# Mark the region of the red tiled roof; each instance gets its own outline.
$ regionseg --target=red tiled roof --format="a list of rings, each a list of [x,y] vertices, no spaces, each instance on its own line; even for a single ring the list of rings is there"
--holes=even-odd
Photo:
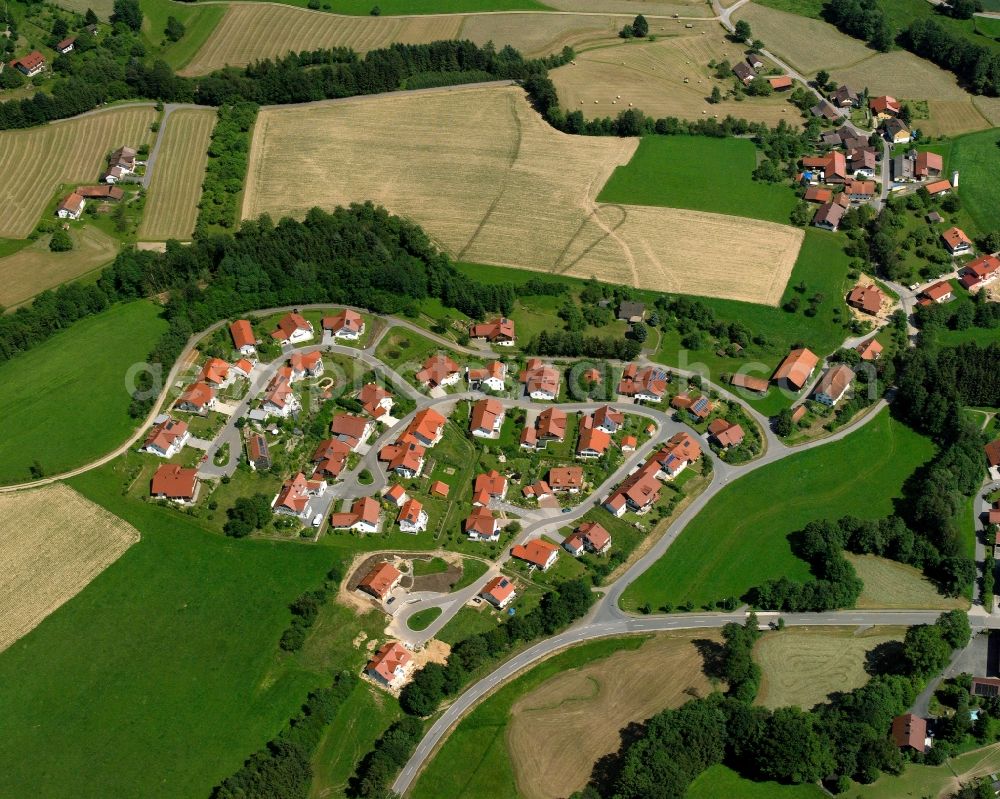
[[[20,64],[28,70],[32,70],[45,63],[45,57],[41,52],[34,50],[10,63],[15,64]]]
[[[730,384],[737,387],[741,387],[754,392],[763,393],[767,393],[769,383],[766,379],[755,377],[740,373],[734,373],[730,378]]]
[[[493,536],[496,528],[496,521],[492,512],[488,507],[482,506],[474,508],[471,514],[466,518],[464,528],[466,533],[476,532],[480,537],[489,537]]]
[[[396,675],[396,670],[407,665],[411,661],[412,656],[399,641],[384,644],[368,663],[366,667],[368,671],[373,671],[388,682],[392,682]]]
[[[949,249],[953,250],[963,245],[971,247],[972,243],[966,234],[959,227],[953,227],[944,231],[941,235]]]
[[[403,505],[397,517],[397,522],[404,522],[412,524],[416,524],[419,520],[419,518],[423,511],[423,507],[420,502],[410,497]]]
[[[515,585],[512,580],[502,575],[498,575],[489,581],[478,594],[482,597],[493,600],[494,604],[501,605],[515,592]]]
[[[314,480],[325,476],[338,477],[346,464],[347,457],[351,450],[348,444],[336,439],[320,441],[312,456],[311,461],[314,465]]]
[[[942,179],[925,185],[927,192],[932,196],[939,193],[951,190],[952,186],[947,179]]]
[[[440,385],[451,376],[459,372],[459,365],[447,355],[437,354],[429,357],[424,363],[422,369],[415,373],[415,377],[419,382],[428,384],[432,388]]]
[[[602,430],[594,426],[593,416],[585,417],[581,425],[577,449],[578,454],[594,452],[598,455],[603,455],[607,450],[611,442],[611,438],[609,434]]]
[[[921,291],[921,295],[933,301],[936,301],[952,293],[952,286],[946,281],[940,281]]]
[[[559,371],[553,366],[543,363],[539,358],[532,358],[527,362],[525,371],[520,374],[519,381],[524,384],[528,393],[543,392],[554,396],[558,394],[561,379]]]
[[[477,401],[472,407],[470,422],[470,431],[481,431],[493,434],[497,420],[504,414],[503,406],[499,400],[488,398]]]
[[[599,522],[590,521],[582,524],[577,528],[576,533],[582,536],[590,545],[594,549],[599,551],[612,541],[610,534]]]
[[[891,732],[893,740],[897,747],[910,747],[920,752],[924,751],[927,734],[927,727],[926,720],[908,712],[893,719]]]
[[[512,548],[511,552],[512,556],[519,559],[532,564],[540,568],[544,568],[548,563],[552,553],[558,553],[558,546],[550,542],[540,539],[534,539],[523,545],[517,545]]]
[[[344,330],[356,333],[360,332],[363,325],[363,320],[360,314],[350,309],[346,309],[336,315],[331,317],[324,317],[321,321],[322,329],[329,330],[334,333]]]
[[[197,483],[197,468],[184,468],[174,464],[162,464],[155,472],[151,481],[151,495],[156,496],[162,496],[172,499],[178,499],[191,500],[194,496]]]
[[[511,341],[515,339],[515,326],[513,321],[506,318],[498,318],[485,323],[475,324],[471,327],[470,333],[470,337],[475,338],[484,338],[490,341]]]
[[[369,422],[363,417],[346,413],[335,414],[331,422],[331,433],[335,436],[344,439],[352,448],[356,446],[364,436]]]
[[[178,404],[189,404],[197,408],[201,408],[208,404],[215,396],[215,389],[203,382],[196,382],[189,385],[181,395],[178,400]]]
[[[805,200],[814,202],[825,203],[831,201],[834,193],[829,189],[816,186],[809,186],[806,191],[804,197]]]
[[[899,102],[893,96],[879,96],[870,99],[870,108],[876,114],[888,112],[898,114],[901,110]]]
[[[362,387],[358,397],[359,401],[367,413],[377,418],[387,413],[384,408],[380,406],[380,402],[384,399],[392,397],[391,393],[374,383],[369,383]]]
[[[554,467],[549,469],[547,483],[553,490],[566,490],[575,488],[578,489],[582,487],[584,476],[583,468],[578,466],[569,466],[565,467]]]
[[[885,298],[884,294],[876,285],[857,285],[850,292],[847,299],[848,304],[856,308],[863,310],[868,313],[874,315],[878,313]]]
[[[310,330],[310,324],[299,314],[293,312],[287,314],[278,321],[276,330],[271,333],[273,338],[283,341],[287,341],[297,330]]]
[[[790,76],[773,76],[768,78],[767,78],[773,89],[779,90],[792,87],[792,80]]]
[[[448,496],[450,489],[449,485],[439,480],[433,483],[430,487],[430,493],[435,496],[446,497]]]
[[[174,444],[176,440],[183,437],[188,432],[188,426],[184,421],[168,418],[153,427],[143,444],[143,448],[154,446],[158,449],[165,452]]]
[[[882,345],[874,338],[860,344],[855,348],[863,360],[874,360],[880,355],[883,350]]]
[[[1000,439],[997,439],[985,445],[984,449],[989,466],[992,467],[1000,466]]]
[[[646,394],[660,399],[666,391],[668,380],[667,373],[660,368],[651,366],[639,369],[636,363],[630,363],[625,368],[618,389],[618,393],[624,396],[634,396],[638,394]]]
[[[785,380],[791,385],[797,388],[802,388],[817,365],[819,360],[816,355],[806,348],[799,348],[791,351],[778,368],[771,379],[776,382]]]
[[[230,324],[229,329],[235,348],[240,349],[246,346],[256,346],[256,341],[250,321],[241,319],[237,320]]]
[[[383,561],[372,568],[358,584],[358,588],[365,590],[381,599],[391,590],[392,586],[401,576],[401,572],[390,563]]]
[[[210,384],[219,385],[223,383],[227,378],[230,366],[227,362],[221,359],[212,357],[204,364],[198,378],[199,380]]]
[[[475,496],[484,492],[491,497],[499,497],[503,495],[507,488],[507,479],[494,469],[489,472],[477,475],[474,484],[473,492]]]
[[[708,431],[715,439],[720,446],[724,447],[735,446],[739,446],[742,442],[744,438],[744,432],[740,424],[732,424],[726,420],[721,418],[713,421],[708,427]]]

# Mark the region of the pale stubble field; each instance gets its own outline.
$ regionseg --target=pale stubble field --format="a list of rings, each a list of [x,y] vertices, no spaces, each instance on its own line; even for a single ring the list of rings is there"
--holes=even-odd
[[[466,261],[502,265],[634,285],[643,288],[727,298],[777,305],[804,237],[800,229],[762,221],[680,209],[596,204],[594,199],[613,169],[631,159],[637,139],[569,136],[553,130],[529,107],[520,88],[450,90],[261,109],[254,132],[242,217],[302,215],[313,205],[328,209],[368,199],[418,223],[447,252]]]

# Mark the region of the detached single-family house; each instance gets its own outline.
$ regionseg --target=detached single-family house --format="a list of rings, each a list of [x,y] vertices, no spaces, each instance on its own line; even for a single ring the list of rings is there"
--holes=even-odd
[[[954,297],[951,285],[948,281],[940,281],[927,287],[920,292],[920,296],[922,299],[922,304],[936,303],[940,304],[951,300]]]
[[[883,303],[886,299],[886,295],[875,285],[861,285],[859,284],[852,289],[847,298],[847,303],[851,306],[868,314],[875,315],[879,313]]]
[[[203,382],[196,382],[189,385],[178,398],[176,405],[177,409],[197,413],[204,413],[214,407],[217,401],[215,388]]]
[[[286,418],[301,408],[298,398],[293,393],[290,370],[286,368],[274,376],[266,387],[263,398],[262,409],[266,416],[278,416],[282,418]]]
[[[243,355],[247,357],[255,357],[257,353],[256,348],[256,339],[250,321],[243,319],[232,322],[229,326],[229,330],[235,348]]]
[[[414,499],[410,498],[402,506],[397,517],[397,522],[401,532],[414,534],[427,530],[428,515],[420,502]]]
[[[199,488],[199,484],[197,476],[197,468],[185,468],[175,464],[164,464],[158,467],[152,478],[150,493],[153,498],[170,500],[182,504],[192,503],[196,500]]]
[[[483,588],[478,595],[498,609],[504,609],[516,596],[515,583],[504,575],[498,575],[490,580]]]
[[[838,203],[830,201],[823,204],[817,211],[813,219],[813,225],[820,228],[832,231],[836,231],[844,214],[846,209]]]
[[[886,139],[894,144],[901,144],[910,143],[912,136],[911,131],[903,121],[894,117],[889,117],[882,124],[883,133]]]
[[[765,63],[759,55],[755,53],[751,53],[745,57],[747,62],[755,71],[758,71],[764,67]]]
[[[862,360],[869,361],[879,360],[883,351],[883,347],[874,337],[857,345],[856,350],[860,355]]]
[[[706,419],[710,414],[713,408],[712,404],[707,397],[703,395],[693,396],[687,393],[679,393],[671,400],[671,407],[677,410],[684,410],[691,414],[694,418],[700,421]]]
[[[203,366],[198,376],[198,381],[203,382],[216,388],[220,388],[227,384],[231,367],[226,361],[214,357],[210,357]]]
[[[336,479],[341,473],[346,465],[348,456],[351,450],[349,445],[339,439],[329,439],[319,442],[310,459],[314,466],[312,479],[316,481],[323,480],[327,478]]]
[[[924,187],[930,196],[943,196],[949,193],[953,188],[951,183],[946,178],[928,183]]]
[[[322,376],[325,368],[320,350],[308,353],[294,352],[287,361],[292,371],[292,381],[300,380],[307,377],[313,378]]]
[[[187,424],[183,421],[166,417],[158,421],[150,431],[142,446],[141,451],[169,459],[176,455],[186,445],[190,438],[190,434]]]
[[[756,76],[756,73],[752,67],[746,62],[740,61],[732,66],[732,73],[745,85],[749,85]]]
[[[646,311],[645,304],[637,301],[626,300],[620,303],[617,314],[617,319],[632,324],[643,321]]]
[[[615,434],[624,422],[624,414],[614,409],[607,405],[603,405],[593,413],[593,424],[595,428],[603,431],[609,434]]]
[[[567,413],[557,407],[544,409],[537,417],[533,426],[526,426],[520,437],[520,447],[526,449],[544,449],[549,441],[564,441],[567,423]]]
[[[921,151],[916,153],[914,161],[914,173],[917,178],[922,179],[939,178],[943,171],[943,157],[937,153]]]
[[[59,54],[67,54],[74,50],[75,40],[76,42],[76,35],[65,38],[57,43],[54,48]]]
[[[394,484],[384,493],[383,498],[399,509],[409,498],[404,487],[400,484]]]
[[[986,284],[993,281],[1000,273],[1000,259],[993,255],[982,255],[967,264],[960,273],[960,283],[969,290],[977,289]]]
[[[309,514],[309,502],[311,498],[324,496],[327,486],[325,480],[317,480],[307,479],[303,473],[299,472],[293,477],[285,481],[272,502],[272,510],[278,514],[294,516],[304,520],[308,520]]]
[[[877,164],[877,157],[875,151],[869,147],[857,147],[848,151],[847,156],[847,162],[848,172],[856,177],[860,177],[869,178],[874,177]]]
[[[46,64],[46,60],[44,56],[41,52],[34,50],[27,54],[10,62],[11,67],[15,68],[27,77],[32,77],[44,71]]]
[[[474,482],[473,493],[473,504],[479,506],[486,506],[493,500],[503,500],[506,496],[508,488],[508,480],[495,469],[489,472],[478,474]]]
[[[641,514],[646,513],[655,503],[659,497],[662,485],[657,475],[660,471],[660,464],[652,458],[625,479],[622,483],[608,498],[603,505],[613,516],[620,517],[628,510]]]
[[[836,405],[843,397],[856,376],[853,370],[845,364],[837,364],[826,371],[817,384],[813,396],[816,401],[831,407]]]
[[[369,594],[380,601],[384,600],[399,583],[403,574],[391,563],[383,561],[375,565],[358,583],[357,588]]]
[[[419,476],[423,468],[426,451],[424,447],[411,441],[407,442],[401,439],[397,443],[386,445],[379,451],[378,460],[386,464],[387,470],[395,473],[405,478],[413,478]]]
[[[995,480],[1000,476],[1000,439],[996,439],[983,446],[991,477]]]
[[[479,323],[471,325],[469,333],[471,339],[482,339],[499,346],[511,346],[516,342],[515,325],[513,321],[503,317],[484,323]]]
[[[576,458],[599,458],[606,453],[611,443],[611,436],[602,429],[597,427],[593,415],[584,417],[581,421],[576,452]]]
[[[367,664],[365,674],[376,682],[389,688],[396,688],[404,681],[412,663],[412,656],[400,642],[390,642],[383,645]]]
[[[241,358],[231,366],[230,371],[234,378],[238,378],[249,379],[255,367],[255,362],[245,358]]]
[[[495,399],[488,398],[475,402],[472,407],[470,419],[470,430],[475,437],[495,439],[499,437],[505,416],[504,408],[501,402]]]
[[[957,256],[967,254],[972,251],[973,244],[964,231],[957,227],[953,227],[944,231],[941,235],[941,237],[952,256]]]
[[[795,390],[801,390],[806,384],[819,363],[818,357],[806,348],[793,349],[779,366],[772,377],[772,381],[776,383],[784,382],[788,386]]]
[[[115,184],[126,176],[135,173],[137,162],[137,152],[133,147],[122,146],[111,154],[108,160],[108,168],[101,176],[101,181],[110,184]]]
[[[551,401],[556,399],[559,393],[561,378],[560,372],[554,366],[543,363],[539,358],[531,358],[527,362],[525,370],[520,373],[519,380],[524,386],[529,397],[536,400],[546,400]]]
[[[869,107],[873,115],[877,118],[882,117],[897,116],[901,111],[901,105],[894,97],[888,96],[877,96],[879,97],[870,98]]]
[[[745,435],[741,425],[737,424],[733,424],[722,418],[714,419],[709,425],[707,429],[711,440],[715,442],[721,449],[738,446],[743,442]]]
[[[584,480],[584,472],[582,467],[576,466],[568,466],[564,467],[551,467],[548,473],[548,478],[546,482],[553,492],[563,492],[573,494],[579,493],[582,488]]]
[[[441,440],[447,419],[432,408],[426,408],[417,412],[404,432],[400,440],[410,439],[423,446],[429,448],[434,446]]]
[[[390,392],[374,383],[368,383],[359,391],[358,399],[366,413],[377,419],[391,413],[394,401]]]
[[[323,317],[321,321],[322,328],[336,338],[347,340],[357,340],[365,333],[365,323],[360,314],[350,309],[346,309],[333,317]]]
[[[368,439],[374,429],[373,422],[363,417],[345,413],[339,413],[332,418],[330,430],[333,437],[347,445],[350,450],[355,450]]]
[[[625,368],[618,386],[618,394],[625,397],[630,397],[637,401],[652,402],[661,402],[665,393],[669,377],[667,372],[658,367],[650,366],[640,369],[636,363],[629,363]]]
[[[534,539],[523,545],[516,545],[511,550],[512,556],[527,563],[543,572],[547,571],[558,559],[559,547],[553,543],[540,539]]]
[[[71,193],[59,203],[56,212],[57,217],[64,219],[70,219],[75,220],[79,219],[86,205],[86,200],[77,193]]]
[[[603,526],[596,522],[591,521],[581,525],[575,530],[563,541],[562,545],[573,557],[577,557],[587,551],[597,554],[604,554],[611,547],[611,536]]]
[[[429,388],[453,385],[459,381],[461,377],[460,367],[455,361],[446,355],[440,353],[430,356],[424,363],[422,369],[416,372],[415,379],[422,385]]]
[[[522,493],[525,498],[533,498],[539,501],[553,495],[552,489],[545,480],[539,480],[522,488]]]
[[[697,461],[702,455],[701,447],[696,439],[687,432],[679,432],[670,438],[662,449],[654,455],[652,460],[659,464],[661,471],[671,480],[687,467]]]
[[[476,506],[464,522],[464,529],[469,539],[473,541],[495,541],[499,540],[500,527],[499,522],[489,508],[484,506]]]
[[[313,324],[297,313],[292,312],[285,315],[277,322],[277,328],[270,334],[274,339],[284,344],[295,344],[310,340],[314,337]]]
[[[247,453],[248,463],[253,470],[267,470],[271,468],[272,461],[266,440],[262,434],[252,434],[247,442]]]
[[[928,747],[927,725],[926,720],[911,713],[907,713],[896,717],[892,720],[891,733],[893,741],[898,748],[911,750],[922,753],[926,751]]]
[[[876,195],[876,183],[872,181],[849,179],[844,183],[844,192],[852,201],[861,202],[870,200]]]
[[[467,369],[466,376],[470,389],[475,390],[482,390],[484,387],[496,392],[504,392],[507,373],[507,366],[499,361],[492,361],[484,367]]]
[[[844,108],[856,107],[859,103],[859,95],[855,91],[845,84],[838,87],[830,96],[830,102],[837,107]]]
[[[354,501],[349,511],[335,513],[330,516],[331,527],[335,529],[349,529],[364,533],[374,533],[378,531],[380,520],[380,505],[373,497],[361,497]]]

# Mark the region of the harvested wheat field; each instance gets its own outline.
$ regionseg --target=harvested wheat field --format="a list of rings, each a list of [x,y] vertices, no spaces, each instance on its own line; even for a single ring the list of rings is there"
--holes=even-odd
[[[834,26],[822,21],[750,3],[735,11],[733,20],[744,20],[751,24],[754,37],[763,40],[769,50],[810,78],[819,69],[853,64],[872,55],[872,51],[862,41],[840,33]]]
[[[681,16],[710,18],[715,16],[707,0],[546,0],[545,4],[551,8],[563,11],[600,12],[635,15],[642,14],[648,17],[664,16],[669,17],[676,13]]]
[[[107,20],[113,12],[113,0],[59,0],[54,4],[68,10],[76,12],[82,15],[90,8],[103,20]]]
[[[931,582],[916,568],[872,555],[859,555],[844,553],[864,583],[864,587],[856,605],[859,608],[900,609],[915,608],[944,610],[968,607],[968,600],[948,597],[939,593]]]
[[[777,304],[804,237],[799,229],[767,222],[677,209],[595,205],[594,199],[614,168],[630,160],[638,140],[569,136],[553,130],[529,107],[520,88],[471,88],[262,109],[255,126],[242,216],[302,214],[314,205],[327,208],[369,199],[421,224],[441,248],[464,260],[629,283],[638,287]],[[700,277],[709,268],[716,277],[712,282]]]
[[[110,152],[122,145],[137,147],[151,140],[149,128],[157,115],[151,103],[147,106],[114,108],[26,130],[0,132],[0,215],[0,237],[25,238],[32,230],[60,184],[96,182]]]
[[[695,641],[720,642],[717,630],[659,634],[636,650],[621,651],[595,663],[553,677],[517,701],[512,707],[506,742],[516,776],[519,795],[529,799],[550,799],[567,796],[585,786],[595,761],[620,747],[620,730],[631,722],[642,722],[665,708],[680,706],[694,696],[706,696],[712,687],[703,670],[703,658]]]
[[[4,567],[0,572],[0,652],[37,626],[44,618],[78,593],[140,537],[137,530],[63,484],[57,484],[34,490],[0,494],[0,518],[4,518],[3,559]]]
[[[879,645],[891,641],[901,641],[905,634],[905,627],[873,627],[856,634],[856,628],[818,627],[798,627],[765,634],[755,646],[754,659],[762,667],[762,681],[756,704],[771,708],[793,705],[808,709],[827,700],[829,694],[838,691],[850,691],[865,684],[870,677],[865,667],[867,653]]]
[[[974,104],[979,112],[988,120],[991,126],[995,127],[1000,126],[1000,98],[977,96],[973,100]]]
[[[211,134],[217,117],[214,108],[199,109],[182,109],[172,112],[161,132],[164,137],[158,152],[151,179],[139,235],[143,240],[189,239],[193,233],[207,160],[207,151]]]
[[[111,261],[117,253],[118,245],[114,239],[92,226],[81,228],[69,231],[75,247],[70,252],[51,252],[48,247],[49,236],[43,237],[12,255],[0,259],[0,307],[11,308],[27,301],[45,289],[50,289],[81,276]]]
[[[706,101],[716,85],[724,93],[732,88],[732,77],[716,80],[707,66],[710,61],[727,59],[734,63],[743,58],[741,49],[724,38],[717,23],[695,23],[695,28],[651,43],[638,43],[597,49],[580,54],[574,62],[550,72],[564,108],[582,111],[587,118],[614,116],[631,104],[654,117],[673,116],[684,119],[695,119],[708,115],[724,118],[727,114],[773,125],[783,119],[796,126],[800,120],[800,112],[788,102],[786,93],[757,98],[749,97],[742,101],[726,100],[714,105]],[[663,23],[676,29],[678,22],[672,21]]]
[[[466,16],[459,33],[460,38],[470,40],[480,45],[492,40],[498,48],[508,43],[528,57],[542,56],[561,51],[563,47],[570,46],[579,51],[587,47],[620,42],[618,31],[626,24],[631,23],[632,17],[616,16],[527,13],[513,14],[482,14]],[[653,20],[650,24],[651,30],[655,29],[661,22]]]

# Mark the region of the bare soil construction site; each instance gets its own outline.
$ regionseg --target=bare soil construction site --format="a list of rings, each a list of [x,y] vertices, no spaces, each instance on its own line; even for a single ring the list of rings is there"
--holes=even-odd
[[[594,199],[615,167],[630,160],[638,140],[572,136],[551,129],[529,106],[521,89],[510,87],[440,90],[262,109],[255,126],[242,214],[245,219],[263,214],[302,216],[311,207],[330,208],[368,199],[420,224],[443,249],[461,260],[627,283],[636,287],[777,305],[798,255],[804,233],[791,226],[718,214],[669,208],[596,204]]]

